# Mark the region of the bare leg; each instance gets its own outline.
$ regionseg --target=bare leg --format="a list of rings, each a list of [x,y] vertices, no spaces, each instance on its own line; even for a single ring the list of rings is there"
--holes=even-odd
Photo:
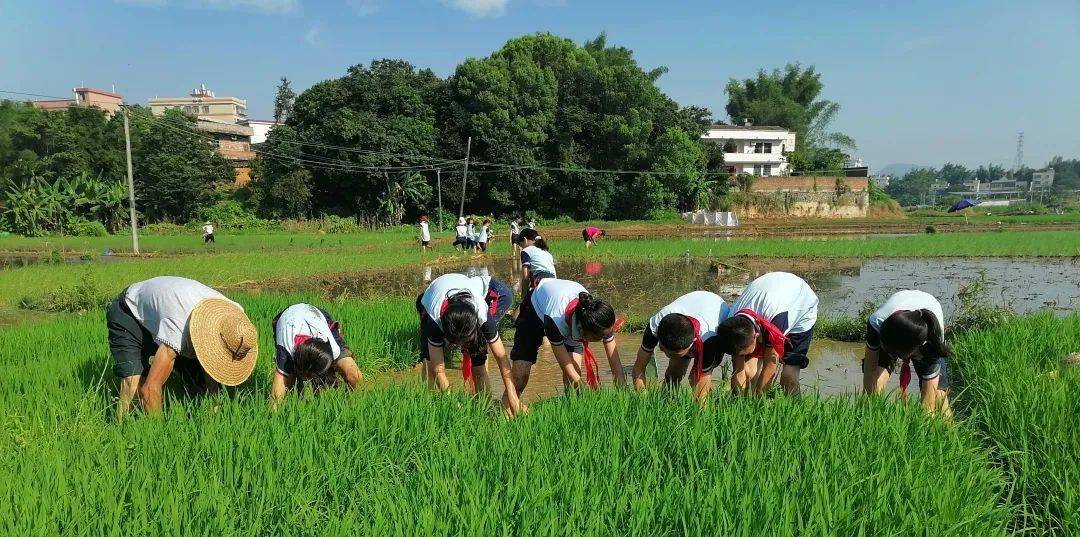
[[[523,393],[528,384],[530,377],[533,364],[524,360],[514,360],[512,363],[511,370],[513,381],[517,392],[519,396]]]
[[[785,392],[789,396],[795,396],[800,394],[800,373],[801,369],[799,367],[788,365],[784,365],[782,368],[780,378],[780,382]]]
[[[119,389],[119,394],[116,417],[118,421],[122,421],[124,417],[129,410],[140,385],[142,375],[133,375],[121,379]]]
[[[479,393],[490,394],[490,384],[488,372],[485,364],[477,365],[472,367],[473,380],[474,386],[473,393]]]
[[[864,355],[863,364],[863,382],[864,392],[869,395],[874,395],[883,393],[887,384],[889,374],[888,370],[879,365],[878,352],[867,349]]]

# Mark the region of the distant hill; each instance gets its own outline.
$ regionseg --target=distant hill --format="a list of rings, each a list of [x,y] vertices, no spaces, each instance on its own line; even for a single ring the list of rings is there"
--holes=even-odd
[[[875,170],[873,173],[877,175],[888,175],[894,177],[901,177],[909,171],[916,168],[923,168],[931,166],[903,163],[894,163]]]

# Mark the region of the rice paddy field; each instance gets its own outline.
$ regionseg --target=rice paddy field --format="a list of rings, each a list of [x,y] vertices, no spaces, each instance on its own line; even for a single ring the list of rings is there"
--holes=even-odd
[[[412,245],[409,230],[342,236],[258,235],[230,238],[213,251],[175,237],[146,237],[143,250],[158,248],[157,256],[0,268],[0,516],[1,535],[197,534],[202,535],[697,535],[1080,535],[1080,367],[1068,356],[1080,350],[1080,313],[1037,312],[989,329],[968,331],[954,339],[954,420],[927,416],[916,403],[856,396],[735,398],[718,388],[702,410],[687,392],[650,389],[646,395],[610,388],[534,401],[528,414],[508,421],[490,400],[456,391],[432,394],[409,372],[417,354],[415,295],[396,288],[364,294],[304,287],[303,279],[339,273],[344,280],[382,269],[461,262],[445,243],[425,255]],[[116,391],[101,304],[134,281],[160,274],[184,275],[220,287],[243,305],[260,331],[260,361],[248,382],[208,398],[190,395],[182,382],[169,380],[165,414],[156,418],[139,415],[118,424],[112,415]],[[677,238],[604,241],[589,251],[572,239],[558,242],[558,259],[608,260],[755,255],[794,265],[812,257],[907,258],[1045,256],[1067,261],[1080,254],[1080,230],[1035,230],[853,238]],[[303,300],[326,308],[338,319],[366,377],[361,390],[296,395],[276,410],[267,403],[274,354],[269,320],[284,307]],[[58,295],[91,294],[82,306],[41,313]],[[80,253],[123,238],[68,240],[61,250]],[[39,251],[31,239],[4,238],[0,250]],[[510,250],[502,240],[487,255],[507,257]],[[677,291],[657,283],[656,300]],[[632,360],[633,349],[623,349],[624,364]]]

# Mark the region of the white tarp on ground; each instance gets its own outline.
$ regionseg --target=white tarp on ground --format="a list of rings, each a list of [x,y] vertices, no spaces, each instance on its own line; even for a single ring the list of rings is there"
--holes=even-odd
[[[725,212],[698,210],[698,211],[682,213],[682,217],[690,223],[719,226],[735,227],[739,225],[738,216],[733,212]]]

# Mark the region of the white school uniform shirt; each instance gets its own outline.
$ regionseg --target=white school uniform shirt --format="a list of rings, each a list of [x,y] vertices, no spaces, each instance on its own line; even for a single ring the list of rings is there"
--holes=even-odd
[[[314,306],[302,302],[291,306],[284,310],[278,318],[275,329],[275,345],[286,350],[291,356],[295,351],[296,336],[308,336],[314,339],[320,339],[329,342],[335,360],[341,357],[341,350],[323,314]]]
[[[457,225],[455,228],[457,237],[467,237],[468,230],[466,226],[464,225]]]
[[[425,221],[426,222],[420,222],[420,233],[422,241],[429,241],[431,240],[429,228],[429,223]]]
[[[806,332],[812,328],[816,322],[817,317],[818,297],[806,282],[794,274],[783,272],[771,272],[753,280],[731,306],[733,315],[744,309],[750,309],[776,325],[786,335]],[[786,313],[786,326],[773,320]]]
[[[571,302],[578,299],[579,293],[588,291],[580,284],[572,281],[549,278],[541,281],[531,295],[531,301],[538,317],[543,321],[545,317],[550,317],[563,337],[578,343],[582,342],[582,337],[576,323],[571,327],[565,318],[565,310]],[[564,343],[552,341],[553,345]]]
[[[669,314],[675,313],[694,318],[700,325],[700,340],[705,341],[715,336],[717,327],[733,313],[730,307],[723,298],[714,293],[706,291],[693,291],[682,296],[663,308],[649,320],[648,329],[654,336],[658,335],[658,327],[662,319]],[[642,348],[651,353],[655,348],[647,348],[643,341]]]
[[[212,234],[214,233],[214,229],[213,225],[208,224],[203,226],[203,230],[206,235]]]
[[[917,290],[901,290],[890,296],[885,303],[869,316],[868,323],[873,330],[879,334],[884,321],[893,314],[899,311],[912,311],[924,309],[930,310],[935,316],[939,324],[940,332],[944,338],[945,329],[943,311],[940,302],[933,296],[925,292]]]
[[[490,280],[490,276],[469,276],[457,273],[450,273],[441,276],[432,281],[421,297],[421,304],[427,313],[441,329],[441,316],[442,308],[448,297],[464,291],[470,293],[470,298],[477,312],[481,326],[487,321],[488,310],[486,300]]]
[[[538,272],[547,272],[553,276],[557,276],[554,259],[550,252],[544,250],[534,245],[531,245],[521,250],[522,265],[527,265],[532,275]]]
[[[473,240],[475,240],[477,237],[474,224],[467,224],[466,229],[466,234],[465,236]]]
[[[240,307],[219,292],[197,281],[185,278],[172,276],[160,276],[132,284],[125,293],[125,302],[135,319],[152,335],[156,343],[165,345],[180,354],[190,358],[194,356],[188,325],[191,314],[200,301],[209,298],[225,299]]]
[[[518,222],[513,220],[510,224],[510,234],[511,236],[516,235],[520,233],[520,226]]]
[[[480,231],[477,242],[481,242],[484,243],[488,242],[489,235],[490,231],[490,227],[485,225],[480,227]]]

